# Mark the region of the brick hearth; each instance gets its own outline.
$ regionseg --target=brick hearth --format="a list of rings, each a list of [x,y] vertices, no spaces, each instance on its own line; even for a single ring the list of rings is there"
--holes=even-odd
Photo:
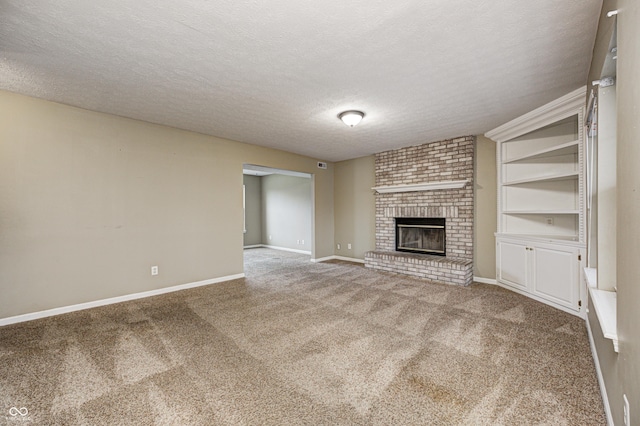
[[[390,186],[465,180],[469,182],[462,188],[376,194],[376,250],[365,254],[366,267],[411,275],[451,284],[468,285],[472,282],[473,239],[473,178],[475,137],[469,136],[389,151],[376,154],[376,186]],[[446,257],[395,252],[395,220],[399,217],[446,217]]]

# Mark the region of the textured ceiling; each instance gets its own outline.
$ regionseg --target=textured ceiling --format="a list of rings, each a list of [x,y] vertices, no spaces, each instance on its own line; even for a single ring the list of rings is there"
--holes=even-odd
[[[482,133],[585,84],[602,0],[403,0],[242,1],[170,0],[48,1],[0,0],[0,88],[62,103],[303,154],[323,160],[335,161],[456,136]],[[365,111],[365,118],[356,128],[347,128],[336,116],[347,108]]]

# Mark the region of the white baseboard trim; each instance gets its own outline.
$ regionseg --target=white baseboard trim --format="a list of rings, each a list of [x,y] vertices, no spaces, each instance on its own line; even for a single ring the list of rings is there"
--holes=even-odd
[[[608,426],[614,426],[611,409],[608,398],[603,376],[601,369],[599,360],[595,345],[595,343],[591,329],[588,316],[587,314],[586,319],[586,324],[592,355],[594,362],[602,398]]]
[[[265,247],[261,244],[258,244],[254,245],[248,245],[242,247],[245,249],[252,248],[256,248]]]
[[[584,307],[577,311],[562,305],[555,303],[531,293],[502,283],[496,280],[496,285],[505,289],[522,295],[539,302],[568,313],[579,317],[583,319],[587,318],[584,309]]]
[[[302,254],[311,255],[311,251],[307,251],[282,247],[269,245],[263,245],[265,244],[259,246],[272,249],[283,251],[292,252]]]
[[[17,323],[78,311],[127,301],[139,299],[158,295],[222,282],[238,279],[246,277],[244,273],[232,275],[174,286],[159,289],[136,293],[105,299],[62,307],[36,312],[9,317],[0,319],[0,326],[4,326]]]
[[[365,260],[361,259],[342,256],[334,255],[316,259],[311,259],[311,262],[318,263],[331,260],[341,260],[349,262],[360,263],[364,264]]]
[[[310,259],[311,262],[316,263],[320,263],[322,262],[331,260],[336,259],[336,256],[332,255],[333,256],[329,256],[321,258],[315,258]]]
[[[473,281],[475,282],[487,284],[497,285],[497,283],[496,279],[485,278],[473,276]]]
[[[360,263],[364,264],[366,260],[362,259],[354,258],[342,256],[335,255],[334,258],[338,260],[341,260],[349,262]]]

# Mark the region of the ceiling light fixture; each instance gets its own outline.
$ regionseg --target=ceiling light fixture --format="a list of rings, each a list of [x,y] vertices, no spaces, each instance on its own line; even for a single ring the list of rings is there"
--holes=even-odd
[[[348,111],[344,111],[337,116],[348,126],[353,127],[359,123],[363,118],[365,114],[363,112],[354,110],[350,110]]]

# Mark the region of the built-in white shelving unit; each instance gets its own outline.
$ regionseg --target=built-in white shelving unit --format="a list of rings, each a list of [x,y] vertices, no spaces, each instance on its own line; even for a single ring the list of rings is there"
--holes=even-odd
[[[497,143],[498,206],[497,259],[497,280],[499,284],[572,313],[583,316],[586,291],[581,284],[580,274],[584,265],[585,236],[584,181],[584,134],[583,123],[586,88],[583,87],[485,134]]]

